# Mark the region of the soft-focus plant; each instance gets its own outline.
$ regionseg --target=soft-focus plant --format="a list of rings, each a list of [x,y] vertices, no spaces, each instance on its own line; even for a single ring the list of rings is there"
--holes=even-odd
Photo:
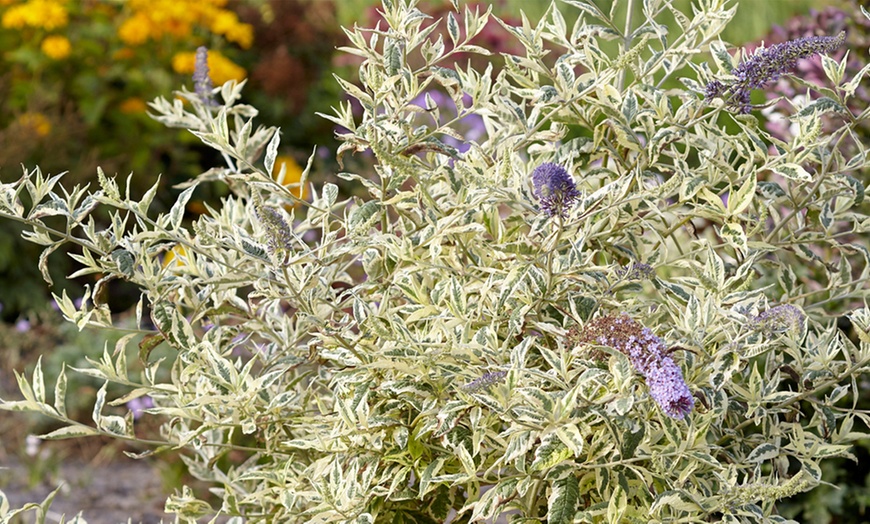
[[[281,139],[277,129],[254,126],[255,109],[239,102],[242,83],[181,92],[188,104],[160,99],[150,105],[159,122],[191,131],[226,160],[189,184],[167,213],[148,213],[157,187],[136,198],[116,180],[99,173],[99,189],[58,188],[59,177],[29,169],[20,181],[0,186],[0,214],[33,228],[28,238],[51,249],[69,241],[79,247],[80,272],[103,275],[78,308],[68,296],[58,297],[64,316],[81,328],[112,329],[112,315],[97,289],[118,278],[142,287],[135,329],[80,371],[103,380],[89,426],[66,417],[63,372],[49,395],[40,366],[18,382],[24,399],[3,401],[3,409],[39,412],[68,424],[43,439],[107,435],[136,442],[136,421],[128,403],[147,394],[154,406],[136,413],[164,420],[153,453],[179,449],[191,474],[210,485],[223,502],[215,508],[187,487],[167,498],[166,509],[184,523],[220,513],[253,522],[479,522],[502,515],[524,522],[784,522],[776,503],[822,485],[825,459],[850,456],[853,442],[866,436],[867,415],[850,404],[870,363],[870,309],[850,310],[858,344],[843,336],[834,319],[855,301],[866,303],[870,252],[860,242],[843,240],[866,234],[870,220],[858,208],[865,190],[852,174],[868,165],[845,158],[836,143],[868,117],[866,109],[829,134],[820,133],[820,112],[797,107],[799,131],[791,142],[775,142],[756,115],[717,86],[763,86],[763,74],[781,74],[793,51],[732,55],[716,38],[734,12],[725,0],[697,0],[690,15],[674,10],[668,0],[646,0],[643,20],[626,27],[588,1],[570,0],[580,17],[571,28],[554,7],[539,24],[505,25],[525,51],[504,57],[503,71],[448,66],[451,53],[486,50],[466,45],[486,24],[489,14],[470,10],[443,20],[453,47],[429,38],[437,26],[411,2],[386,0],[381,28],[348,30],[352,52],[363,59],[357,84],[339,80],[364,109],[358,120],[347,102],[326,117],[345,130],[339,154],[370,150],[376,158],[374,175],[339,174],[364,186],[367,195],[340,202],[336,185],[310,186],[310,202],[272,176]],[[232,194],[189,224],[184,207],[202,183],[224,181]],[[419,117],[438,105],[415,103],[433,89],[449,95],[457,112],[450,119]],[[844,108],[864,77],[865,70],[836,82],[831,95]],[[458,121],[473,113],[482,117],[486,133],[474,141],[457,131]],[[87,216],[99,203],[112,209],[112,224],[103,231]],[[162,344],[178,353],[171,366],[151,353]],[[588,128],[591,136],[566,139],[568,125]],[[130,387],[121,397],[106,396],[109,383]],[[675,19],[681,31],[667,34],[660,19]],[[661,88],[671,77],[679,77],[686,89]],[[46,225],[46,215],[66,220],[64,228]],[[619,53],[602,52],[603,41],[617,42]],[[129,362],[137,357],[145,368],[131,374]],[[447,136],[468,146],[464,152],[448,143]],[[308,186],[308,167],[298,183]]]
[[[802,104],[822,113],[822,131],[828,133],[840,127],[849,114],[858,113],[870,102],[870,91],[862,84],[857,84],[853,95],[848,101],[848,112],[837,105],[836,98],[831,96],[831,86],[845,78],[852,78],[868,64],[866,54],[855,51],[870,46],[870,21],[863,14],[855,1],[845,4],[846,10],[830,7],[790,19],[785,25],[775,27],[764,39],[765,45],[776,44],[795,39],[843,33],[847,44],[829,56],[839,63],[844,64],[843,73],[831,70],[832,64],[824,60],[821,56],[800,62],[795,75],[780,78],[774,88],[766,92],[767,99],[774,104],[765,109],[768,115],[767,129],[778,139],[788,141],[793,137],[797,122],[793,117],[795,104]],[[854,145],[855,140],[865,142],[870,128],[864,123],[854,128],[854,135],[844,137],[840,144],[845,154],[857,154],[861,150]],[[808,105],[811,100],[816,104]]]
[[[341,92],[332,75],[334,68],[333,57],[338,55],[335,48],[341,45],[343,36],[336,20],[336,3],[329,0],[270,0],[266,2],[249,2],[236,4],[240,19],[254,26],[256,38],[248,54],[250,66],[250,81],[245,96],[249,103],[259,109],[262,118],[281,123],[285,144],[292,145],[299,151],[310,152],[314,146],[336,147],[330,123],[316,116],[315,111],[328,111]]]
[[[9,0],[0,4],[0,42],[5,50],[0,67],[5,80],[4,105],[0,118],[4,147],[3,178],[7,180],[22,162],[33,163],[38,157],[47,168],[78,163],[72,174],[79,180],[90,180],[97,158],[118,168],[165,169],[165,164],[155,164],[162,154],[179,161],[178,144],[173,144],[174,137],[153,132],[157,129],[146,115],[146,100],[170,91],[180,78],[172,74],[172,69],[185,76],[192,72],[192,50],[205,41],[216,47],[210,58],[212,75],[217,83],[245,78],[246,72],[218,51],[220,42],[248,49],[253,41],[253,28],[226,7],[226,0],[136,0],[120,3],[94,2],[70,2],[62,0]],[[78,127],[77,136],[74,140],[63,135],[70,124]],[[62,108],[60,113],[46,108]]]
[[[807,85],[818,85],[830,90],[833,84],[827,73],[832,68],[820,56],[811,60],[800,61],[795,75],[780,78],[775,87],[766,93],[768,100],[774,104],[762,110],[767,115],[765,128],[777,139],[788,142],[792,140],[800,125],[800,118],[793,118],[795,104],[817,108],[821,115],[821,132],[827,134],[836,130],[869,105],[870,96],[865,83],[858,84],[852,97],[846,100],[848,110],[843,110],[827,90],[807,89]],[[823,465],[825,479],[832,484],[822,486],[782,505],[782,513],[809,524],[826,524],[833,521],[856,524],[867,521],[867,509],[870,496],[866,474],[855,469],[853,461],[848,458],[838,458]],[[765,43],[774,44],[797,38],[845,33],[846,45],[830,56],[845,65],[844,79],[854,78],[868,63],[866,53],[861,51],[870,45],[870,21],[863,15],[857,2],[849,1],[840,8],[830,7],[791,19],[781,26],[775,27],[764,39]],[[850,134],[839,141],[838,147],[847,158],[854,158],[855,170],[852,174],[857,180],[866,180],[866,169],[860,170],[857,165],[863,155],[870,133],[866,120],[853,125]],[[859,382],[859,390],[865,394],[858,396],[855,407],[864,410],[870,408],[866,393],[870,388],[870,382],[864,379]],[[863,462],[870,452],[870,441],[861,440],[852,452]],[[849,241],[866,243],[866,239],[853,236]],[[851,325],[844,319],[839,320],[847,330]],[[849,238],[847,229],[839,232],[843,238]],[[862,307],[861,301],[855,301],[853,307]],[[866,200],[861,207],[866,212],[868,204]]]
[[[196,141],[186,133],[170,134],[160,131],[162,127],[147,116],[146,100],[169,92],[192,71],[191,51],[206,41],[214,48],[210,58],[215,82],[222,83],[229,79],[243,80],[245,71],[221,53],[221,48],[229,55],[252,45],[253,27],[240,21],[224,0],[136,0],[125,2],[46,0],[9,0],[0,2],[0,46],[5,51],[0,59],[0,94],[4,102],[0,111],[0,180],[8,182],[20,177],[20,164],[34,165],[37,161],[48,171],[69,170],[68,183],[94,182],[97,164],[111,173],[150,173],[133,179],[135,189],[145,191],[162,172],[164,184],[195,175],[201,171]],[[36,257],[28,256],[30,249],[21,245],[16,230],[0,231],[0,283],[10,296],[5,298],[8,314],[36,309],[48,298],[30,285],[39,278],[34,269]]]

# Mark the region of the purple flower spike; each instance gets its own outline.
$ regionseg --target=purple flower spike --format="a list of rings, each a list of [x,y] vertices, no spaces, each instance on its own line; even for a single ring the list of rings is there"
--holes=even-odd
[[[648,264],[635,262],[628,266],[624,266],[617,268],[616,272],[617,276],[626,280],[629,281],[645,280],[651,277],[655,274],[655,269]]]
[[[134,420],[138,420],[143,415],[145,410],[154,407],[153,399],[149,396],[145,395],[146,396],[139,397],[132,399],[126,403],[127,408],[133,413]]]
[[[798,307],[788,304],[783,304],[767,310],[754,317],[750,318],[750,325],[754,330],[767,336],[771,336],[780,333],[788,332],[799,333],[802,329],[805,318],[804,314]]]
[[[664,356],[652,361],[645,375],[646,381],[650,391],[650,395],[666,414],[672,418],[681,419],[691,412],[694,405],[694,399],[687,385],[684,380],[680,369],[671,357]]]
[[[797,64],[798,60],[819,54],[832,52],[844,43],[846,33],[842,32],[837,36],[816,36],[800,38],[760,49],[739,64],[731,73],[736,78],[729,82],[714,80],[707,84],[705,94],[707,99],[718,97],[724,98],[728,107],[743,113],[751,112],[750,94],[753,89],[761,88],[793,69]]]
[[[543,163],[532,172],[533,194],[539,199],[543,211],[549,216],[559,215],[563,217],[567,215],[569,209],[573,206],[580,195],[572,178],[563,167],[553,163]]]
[[[208,57],[208,51],[206,47],[202,46],[196,49],[195,62],[195,66],[193,75],[194,87],[195,92],[203,103],[208,106],[216,105],[212,92],[213,88],[213,84],[209,74]]]
[[[475,392],[500,382],[503,380],[507,373],[506,371],[498,371],[494,372],[487,372],[480,377],[462,386],[466,391]]]
[[[694,399],[679,367],[670,356],[664,342],[651,331],[624,314],[620,316],[608,316],[596,318],[585,325],[579,342],[604,345],[615,349],[628,356],[633,366],[644,378],[652,398],[669,417],[682,420],[694,407]]]

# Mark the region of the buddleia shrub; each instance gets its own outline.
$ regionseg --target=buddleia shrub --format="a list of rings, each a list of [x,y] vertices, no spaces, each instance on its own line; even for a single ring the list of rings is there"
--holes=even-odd
[[[568,0],[578,20],[570,25],[554,5],[538,23],[504,24],[525,52],[501,57],[505,68],[444,67],[452,53],[488,53],[468,42],[484,27],[490,13],[471,9],[435,22],[409,2],[386,1],[383,26],[348,30],[349,52],[363,58],[358,84],[337,80],[364,110],[358,119],[347,102],[325,117],[344,129],[339,157],[370,150],[376,160],[374,174],[339,173],[367,193],[342,202],[336,185],[312,183],[306,168],[299,183],[310,185],[310,201],[272,177],[281,132],[252,123],[257,110],[240,102],[242,83],[210,88],[200,63],[195,91],[150,104],[159,122],[189,130],[226,160],[186,186],[168,213],[148,213],[156,189],[139,197],[127,194],[122,182],[99,173],[99,189],[60,188],[57,177],[29,169],[20,181],[0,186],[1,213],[32,228],[28,238],[52,250],[65,241],[77,244],[80,272],[104,275],[78,308],[65,296],[57,297],[66,318],[81,328],[112,329],[112,312],[95,297],[109,279],[126,279],[142,288],[135,329],[80,372],[130,388],[120,399],[98,391],[91,426],[66,420],[63,373],[50,394],[40,370],[18,380],[24,399],[3,401],[3,409],[37,411],[68,424],[43,439],[107,435],[136,442],[134,416],[116,408],[147,394],[154,403],[143,416],[163,420],[161,439],[142,455],[179,451],[189,471],[221,499],[214,505],[188,487],[168,496],[165,510],[185,522],[220,514],[251,522],[479,522],[502,517],[517,522],[784,522],[776,504],[825,483],[821,466],[829,458],[850,456],[852,443],[866,436],[867,414],[851,407],[870,360],[870,311],[846,306],[866,301],[869,266],[862,184],[853,174],[867,163],[844,158],[836,144],[868,115],[854,113],[841,128],[822,134],[819,106],[798,107],[798,132],[790,142],[776,141],[765,130],[762,115],[747,96],[806,57],[842,46],[842,36],[830,35],[749,53],[729,49],[716,38],[735,10],[721,0],[700,0],[685,14],[665,0],[643,1],[643,17],[622,23],[590,2]],[[188,223],[183,209],[199,186],[215,181],[231,189],[221,204]],[[434,103],[412,103],[431,88],[448,93],[457,111],[445,120]],[[482,116],[487,133],[471,141],[453,127],[469,113]],[[864,71],[831,89],[845,109]],[[99,230],[87,216],[97,204],[113,209],[111,226]],[[858,333],[854,344],[837,329],[836,317],[847,313]],[[171,366],[151,354],[161,344],[178,353]],[[66,227],[51,229],[42,221],[48,215],[66,219]],[[453,45],[429,37],[440,22]],[[143,361],[143,373],[127,373],[131,359]],[[35,205],[19,203],[26,192]]]
[[[797,122],[787,119],[793,112],[792,99],[806,105],[811,101],[817,106],[823,106],[822,133],[829,133],[839,128],[854,114],[859,114],[867,105],[868,95],[865,81],[858,85],[854,95],[848,99],[849,110],[841,112],[824,88],[830,87],[832,81],[825,72],[831,67],[821,57],[801,62],[795,74],[783,77],[766,94],[772,106],[763,110],[771,112],[765,123],[766,129],[776,138],[785,141],[793,139],[789,129],[797,127]],[[867,476],[855,471],[854,462],[846,457],[824,463],[825,479],[834,485],[825,486],[789,501],[781,507],[781,513],[791,515],[805,523],[826,523],[834,519],[841,523],[866,521]],[[842,10],[830,7],[790,19],[780,27],[775,27],[764,38],[764,42],[773,43],[814,35],[845,33],[846,44],[830,56],[840,64],[845,61],[844,79],[852,79],[866,64],[866,54],[858,51],[867,47],[870,22],[862,13],[857,2],[846,2]],[[837,144],[846,158],[863,155],[863,146],[867,141],[867,122],[863,121],[852,129],[850,134]],[[852,451],[861,461],[867,454],[868,440],[857,442]],[[821,90],[808,90],[800,83],[807,81],[823,86]],[[859,409],[868,409],[867,394],[854,405]],[[857,168],[850,175],[860,180],[866,180],[866,170],[860,172]],[[841,318],[840,323],[848,330],[849,323]],[[868,203],[865,199],[861,208],[867,210]],[[856,301],[853,306],[860,307],[862,301]]]

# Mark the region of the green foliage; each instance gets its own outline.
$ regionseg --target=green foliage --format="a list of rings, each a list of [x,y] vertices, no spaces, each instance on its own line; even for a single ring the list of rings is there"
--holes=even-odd
[[[870,369],[870,314],[866,306],[850,312],[859,343],[842,336],[833,317],[867,298],[870,252],[858,242],[870,223],[858,207],[864,190],[852,175],[857,168],[835,146],[863,118],[861,114],[831,134],[820,134],[818,110],[796,116],[801,132],[789,143],[770,136],[754,115],[729,115],[720,101],[704,99],[703,85],[730,74],[733,65],[716,38],[735,10],[723,0],[700,0],[690,13],[680,13],[666,0],[645,0],[643,21],[627,28],[589,2],[569,0],[580,18],[571,26],[554,6],[537,26],[524,17],[519,26],[505,25],[525,50],[499,71],[444,67],[454,53],[487,51],[468,44],[491,14],[466,10],[452,50],[431,41],[428,17],[406,1],[384,1],[385,27],[348,30],[349,52],[363,58],[359,85],[341,84],[364,108],[358,121],[346,103],[327,118],[346,129],[339,153],[372,150],[377,161],[374,175],[339,174],[362,185],[367,196],[339,201],[337,186],[311,187],[312,202],[299,209],[297,193],[271,178],[281,138],[276,129],[253,126],[256,110],[239,102],[242,85],[230,81],[218,90],[223,105],[210,108],[189,91],[180,94],[190,105],[159,99],[151,105],[158,121],[190,131],[226,161],[190,183],[168,212],[149,212],[157,185],[138,198],[100,171],[98,191],[56,189],[58,180],[33,168],[18,182],[0,185],[0,214],[33,228],[27,238],[50,248],[72,242],[80,274],[101,274],[97,289],[118,278],[142,288],[134,331],[80,371],[106,382],[97,393],[91,426],[68,418],[60,373],[52,399],[41,366],[18,380],[23,399],[2,401],[2,409],[41,413],[67,424],[44,439],[104,435],[135,442],[135,420],[108,410],[146,392],[164,426],[155,450],[180,449],[191,475],[213,486],[223,502],[218,510],[186,488],[168,498],[166,509],[184,523],[219,513],[257,522],[485,521],[511,511],[517,521],[582,522],[784,522],[776,503],[822,485],[825,460],[851,456],[852,443],[866,437],[867,414],[841,403]],[[546,161],[565,167],[580,197],[565,213],[543,213],[529,175]],[[458,115],[482,115],[488,136],[472,142],[412,101],[436,88],[454,99]],[[685,419],[661,409],[655,374],[666,358],[686,381],[694,403]],[[112,329],[112,313],[94,288],[78,308],[67,296],[59,297],[62,312],[75,326]],[[222,180],[232,191],[222,205],[188,223],[182,219],[185,203],[204,181]],[[592,327],[625,315],[645,338],[619,341],[588,337]],[[97,202],[111,209],[111,225],[101,230],[88,215]],[[126,346],[139,343],[142,370],[131,373]],[[825,94],[846,109],[850,92],[838,87]],[[178,353],[171,363],[150,353],[158,343]],[[109,383],[134,388],[120,399],[110,396]],[[446,146],[445,137],[466,140],[465,154]],[[667,32],[657,18],[675,17],[680,31]],[[670,78],[680,78],[687,89],[661,88]],[[618,42],[618,55],[601,50],[604,41]],[[42,220],[49,215],[66,222],[52,228]],[[568,139],[569,128],[584,128],[588,134]],[[668,347],[651,357],[653,343]]]

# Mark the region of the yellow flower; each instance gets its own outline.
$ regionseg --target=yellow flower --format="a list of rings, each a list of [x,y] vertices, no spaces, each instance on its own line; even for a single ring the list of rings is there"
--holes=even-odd
[[[228,31],[225,36],[230,41],[238,44],[241,48],[246,49],[250,48],[253,42],[253,27],[249,24],[238,24]]]
[[[195,69],[195,53],[191,52],[181,52],[175,54],[172,59],[172,67],[175,72],[181,74],[192,74]]]
[[[132,46],[140,45],[146,42],[151,35],[151,20],[144,13],[137,13],[123,22],[117,32],[120,39],[126,44]]]
[[[298,164],[293,157],[285,155],[277,156],[272,175],[276,181],[289,189],[291,194],[303,200],[307,199],[308,193],[307,187],[300,185],[301,177],[303,170]],[[285,170],[283,178],[280,176],[282,165]]]
[[[21,8],[25,6],[16,6],[9,9],[4,13],[0,22],[4,28],[15,29],[21,29],[27,24],[26,17],[26,10]]]
[[[186,247],[181,244],[176,244],[164,255],[162,263],[162,268],[180,269],[188,265],[190,261]]]
[[[249,24],[241,23],[236,14],[230,11],[223,10],[219,10],[213,16],[210,26],[211,31],[216,34],[224,35],[228,41],[235,42],[241,47],[246,49],[250,47],[253,41],[253,27]]]
[[[221,85],[230,80],[242,81],[246,76],[246,71],[217,51],[208,51],[208,62],[210,77],[215,85]],[[195,53],[189,52],[182,52],[174,55],[172,61],[172,67],[174,71],[180,74],[193,74],[195,66]]]
[[[211,31],[217,34],[225,34],[239,23],[237,15],[231,11],[219,10],[215,16],[211,24]]]
[[[141,98],[137,97],[130,97],[121,102],[119,106],[119,110],[123,113],[130,114],[140,113],[144,113],[147,109],[147,105]]]
[[[48,119],[44,114],[36,112],[28,112],[19,116],[16,120],[17,124],[23,128],[29,130],[37,135],[41,137],[46,137],[51,131],[52,126]]]
[[[215,85],[219,86],[230,80],[242,81],[247,75],[245,70],[217,51],[209,51],[208,56],[208,63],[210,71],[210,76]]]
[[[33,25],[40,26],[49,31],[66,26],[68,22],[68,13],[63,3],[51,0],[30,0],[39,6],[39,14],[37,18],[41,23]]]
[[[71,47],[70,41],[66,37],[58,35],[52,35],[45,38],[41,44],[41,48],[44,54],[55,60],[61,60],[70,55]]]
[[[46,29],[50,31],[68,25],[68,13],[63,3],[57,0],[28,0],[27,2],[9,8],[3,15],[1,23],[3,27],[19,29],[27,26]]]

